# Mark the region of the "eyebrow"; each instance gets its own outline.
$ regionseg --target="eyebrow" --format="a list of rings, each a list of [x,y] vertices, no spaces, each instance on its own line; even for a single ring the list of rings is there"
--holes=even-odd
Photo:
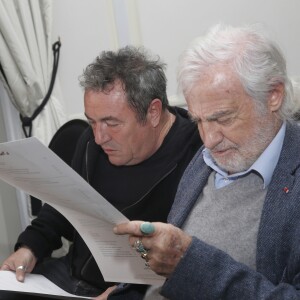
[[[205,119],[208,121],[214,121],[225,116],[227,116],[233,114],[233,111],[231,110],[223,110],[225,111],[220,111],[215,113],[210,116],[209,116]]]
[[[121,121],[117,118],[112,116],[106,116],[108,117],[101,118],[100,121],[119,121],[119,122]],[[89,120],[93,120],[93,119],[89,117],[86,113],[84,113],[87,119]]]
[[[214,113],[210,116],[209,116],[204,120],[207,121],[216,121],[216,120],[225,116],[228,116],[234,113],[232,110],[222,110],[224,111],[219,111]],[[189,111],[188,114],[191,120],[199,122],[200,121],[202,121],[199,117],[193,116]]]

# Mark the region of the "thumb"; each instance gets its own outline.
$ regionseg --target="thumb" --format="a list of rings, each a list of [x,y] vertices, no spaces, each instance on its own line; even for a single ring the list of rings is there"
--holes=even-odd
[[[21,265],[17,267],[16,270],[16,277],[18,281],[23,282],[24,282],[26,270],[26,267]]]

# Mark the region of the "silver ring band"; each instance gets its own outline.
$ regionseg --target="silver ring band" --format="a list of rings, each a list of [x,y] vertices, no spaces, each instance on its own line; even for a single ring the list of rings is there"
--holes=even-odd
[[[147,251],[144,247],[144,245],[143,245],[141,240],[139,239],[135,241],[133,246],[137,252],[142,253],[147,253]]]
[[[149,261],[148,254],[148,252],[145,252],[141,254],[141,258],[145,260],[147,263]]]
[[[27,267],[22,265],[19,266],[15,269],[17,270],[21,270],[25,272],[26,272]]]

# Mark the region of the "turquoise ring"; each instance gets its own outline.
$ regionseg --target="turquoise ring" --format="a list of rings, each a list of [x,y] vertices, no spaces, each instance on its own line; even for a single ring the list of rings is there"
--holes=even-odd
[[[155,228],[153,224],[149,222],[145,222],[140,225],[140,230],[142,234],[147,235],[153,234],[155,230]]]

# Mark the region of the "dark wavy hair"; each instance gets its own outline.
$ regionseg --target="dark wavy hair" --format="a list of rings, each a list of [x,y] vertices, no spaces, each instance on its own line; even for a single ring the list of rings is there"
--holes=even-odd
[[[142,47],[137,48],[132,46],[127,46],[115,52],[111,51],[103,51],[92,63],[88,65],[79,79],[80,86],[86,90],[92,90],[98,92],[108,92],[113,88],[115,83],[120,82],[127,96],[127,100],[130,107],[135,111],[137,119],[141,124],[145,122],[148,109],[152,100],[157,98],[161,100],[164,111],[168,105],[168,101],[166,91],[167,80],[164,71],[166,65],[160,61],[160,57],[152,58],[148,52]]]

